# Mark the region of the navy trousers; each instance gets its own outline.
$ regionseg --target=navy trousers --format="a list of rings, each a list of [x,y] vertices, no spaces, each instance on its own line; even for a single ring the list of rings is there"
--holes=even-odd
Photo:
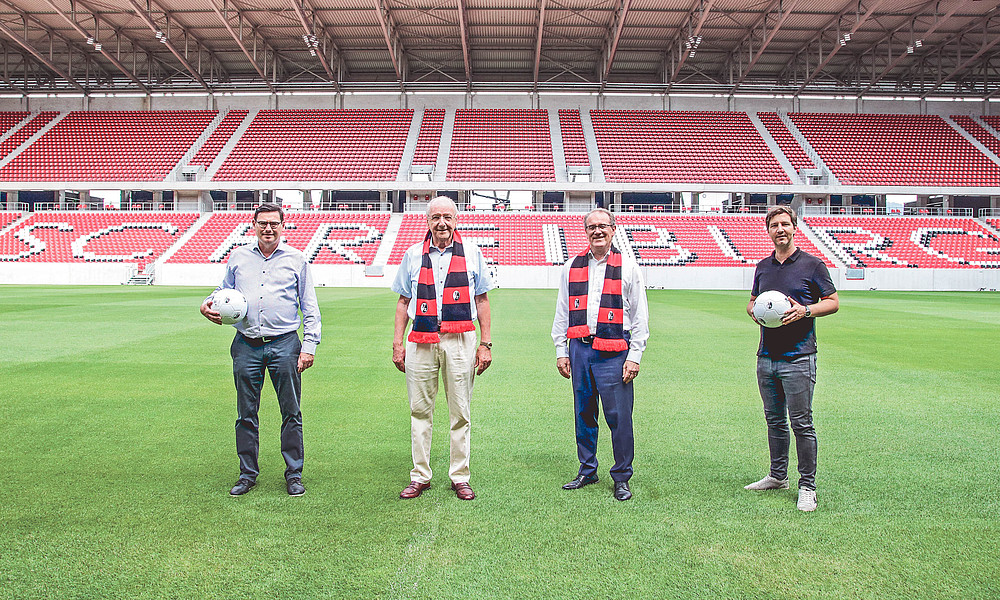
[[[627,481],[631,478],[634,447],[632,416],[634,398],[633,383],[624,384],[622,380],[623,368],[628,352],[601,352],[577,339],[570,339],[569,345],[575,409],[575,422],[578,457],[581,464],[579,474],[585,476],[596,475],[598,464],[596,453],[598,437],[598,396],[603,407],[605,420],[610,428],[615,463],[610,472],[612,479],[617,482]]]
[[[296,332],[290,332],[277,337],[272,341],[255,347],[238,333],[231,346],[231,352],[237,397],[236,444],[242,478],[255,480],[258,474],[259,424],[258,413],[265,370],[268,372],[278,400],[282,421],[280,436],[282,454],[286,464],[285,478],[301,477],[304,450],[300,407],[301,387],[301,374],[296,370],[301,347],[301,343]]]

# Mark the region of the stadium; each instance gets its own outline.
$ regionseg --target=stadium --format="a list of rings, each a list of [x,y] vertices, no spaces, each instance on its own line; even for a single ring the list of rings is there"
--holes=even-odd
[[[3,399],[0,598],[189,597],[356,597],[983,598],[1000,596],[997,519],[997,291],[1000,286],[1000,8],[992,0],[822,2],[815,0],[208,0],[0,0],[0,287]],[[390,362],[395,295],[388,289],[406,249],[424,237],[426,203],[439,194],[456,200],[461,234],[481,247],[500,289],[493,291],[495,365],[475,383],[472,473],[481,497],[459,504],[442,484],[414,503],[397,500],[409,462],[405,384]],[[262,400],[261,484],[252,497],[233,500],[224,493],[233,476],[229,327],[211,327],[195,310],[222,278],[231,250],[254,240],[252,210],[266,200],[286,208],[285,240],[307,254],[319,294],[325,331],[315,367],[304,376],[308,496],[291,502],[281,487],[273,391]],[[567,496],[557,485],[574,470],[572,392],[554,370],[550,330],[560,267],[587,245],[582,216],[596,206],[614,212],[617,246],[641,266],[649,292],[651,339],[636,388],[636,501],[620,507],[603,490]],[[767,451],[752,365],[759,331],[744,313],[756,263],[774,250],[762,214],[782,203],[799,213],[799,246],[824,260],[842,297],[840,314],[822,321],[817,425],[821,439],[821,511],[800,516],[790,495],[747,496],[740,487],[763,470]],[[608,440],[601,437],[601,464],[611,464]],[[434,456],[448,452],[438,433]]]

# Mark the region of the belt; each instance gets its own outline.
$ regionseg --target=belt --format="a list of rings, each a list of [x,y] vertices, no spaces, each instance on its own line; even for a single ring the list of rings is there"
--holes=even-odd
[[[295,334],[297,332],[287,332],[283,334],[268,336],[263,336],[259,338],[254,338],[247,336],[240,332],[238,332],[240,336],[246,343],[252,347],[257,348],[264,346],[264,345],[280,339],[286,336]]]
[[[583,343],[589,345],[593,343],[594,339],[594,335],[590,335],[581,338],[577,338]]]

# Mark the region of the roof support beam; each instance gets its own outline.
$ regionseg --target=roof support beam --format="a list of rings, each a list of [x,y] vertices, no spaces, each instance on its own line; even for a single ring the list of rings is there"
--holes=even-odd
[[[376,11],[382,31],[383,35],[397,79],[402,86],[403,80],[403,76],[398,55],[402,50],[402,45],[396,32],[396,28],[385,0],[376,0]]]
[[[851,35],[855,34],[862,24],[869,19],[885,0],[875,0],[873,4],[869,7],[866,13],[858,18],[848,32],[838,36],[838,41],[834,43],[833,48],[815,69],[805,79],[795,93],[800,94],[810,82],[823,71],[840,49],[845,46],[849,40]],[[861,7],[860,1],[857,6]],[[839,25],[839,17],[837,20]]]
[[[464,0],[457,0],[457,4],[464,64],[466,80],[469,88],[471,89],[472,79],[466,14],[466,10]],[[536,58],[536,63],[534,81],[537,81],[537,55]],[[544,4],[545,0],[542,0],[543,4],[542,9],[544,13]],[[539,32],[539,44],[540,42],[540,30]]]
[[[935,84],[920,97],[925,99],[932,93],[939,88],[946,82],[975,64],[981,57],[998,44],[1000,44],[1000,33],[995,33],[991,36],[984,36],[984,39],[991,39],[991,41],[982,45],[975,54],[963,61],[947,74],[939,78]],[[984,26],[984,33],[988,33],[989,21],[987,20]],[[975,26],[980,25],[977,22]]]
[[[277,91],[269,81],[265,72],[266,66],[262,68],[256,61],[240,37],[229,22],[227,15],[222,12],[216,5],[214,0],[210,0],[209,4],[220,20],[227,31],[249,61],[264,83],[273,94]]]
[[[168,49],[180,62],[187,70],[195,80],[207,90],[211,92],[211,87],[197,71],[188,61],[176,48],[166,35],[153,20],[150,14],[144,9],[134,0],[127,0],[129,4],[135,12],[152,31],[161,35],[161,41]]]
[[[602,85],[607,81],[615,56],[626,18],[630,9],[632,0],[619,0],[619,5],[617,9],[617,17],[609,33],[607,44],[606,60],[601,71],[601,81]]]
[[[544,19],[547,0],[540,0],[539,15],[537,29],[535,52],[535,57],[532,82],[537,90],[541,58],[541,48],[544,26]]]
[[[694,56],[700,41],[700,32],[716,0],[700,0],[699,5],[695,10],[691,12],[687,21],[686,25],[689,31],[685,51],[681,53],[678,61],[668,82],[667,91],[677,80],[681,70],[687,58]],[[683,25],[674,39],[676,43],[683,34]],[[696,14],[698,17],[697,23],[692,30],[691,24]]]
[[[730,93],[733,93],[739,87],[762,56],[775,36],[779,31],[800,0],[791,0],[782,14],[771,30],[767,35],[756,53],[743,71],[740,77],[734,84]],[[762,24],[762,28],[766,31],[766,18]]]
[[[310,23],[304,10],[308,7],[313,16],[316,20],[315,11],[307,4],[308,0],[292,0],[295,11],[301,23],[310,47],[310,53],[317,56],[324,70],[339,93],[340,88],[337,76],[331,67],[324,52],[318,48],[318,42],[314,28]],[[326,37],[325,27],[320,22],[320,29],[322,34]],[[337,50],[335,44],[333,49]],[[317,40],[314,44],[313,40]]]
[[[68,82],[68,83],[81,92],[86,93],[86,89],[82,85],[39,52],[39,51],[0,21],[0,32],[6,35],[12,40],[33,56],[37,60],[51,71]]]
[[[96,36],[86,30],[69,15],[65,13],[51,0],[44,0],[49,6],[83,37],[88,40],[88,44],[93,43],[94,48],[133,82],[145,93],[149,94],[150,90],[143,84],[141,80],[126,67],[112,54],[105,49]],[[95,25],[97,22],[97,16],[91,11],[94,15]],[[81,3],[88,11],[90,9]]]
[[[862,90],[858,93],[859,97],[863,95],[876,85],[889,73],[897,67],[910,55],[907,53],[900,53],[893,61]],[[921,32],[920,36],[928,37],[947,21],[959,10],[967,4],[970,0],[963,0],[952,6],[948,13],[936,19],[932,26],[925,31]],[[920,8],[915,14],[921,14],[924,9],[939,0],[932,0]]]

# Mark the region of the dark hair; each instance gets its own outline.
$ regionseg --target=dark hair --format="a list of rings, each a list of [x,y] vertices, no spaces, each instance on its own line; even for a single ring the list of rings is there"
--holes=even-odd
[[[281,206],[277,204],[273,203],[261,203],[256,209],[253,216],[254,221],[256,221],[259,214],[265,212],[275,212],[279,213],[280,221],[283,222],[284,218],[284,213]]]
[[[788,206],[784,205],[778,205],[771,208],[766,214],[765,223],[766,228],[768,229],[771,219],[780,214],[786,214],[790,216],[793,227],[797,227],[797,216],[794,210]]]

